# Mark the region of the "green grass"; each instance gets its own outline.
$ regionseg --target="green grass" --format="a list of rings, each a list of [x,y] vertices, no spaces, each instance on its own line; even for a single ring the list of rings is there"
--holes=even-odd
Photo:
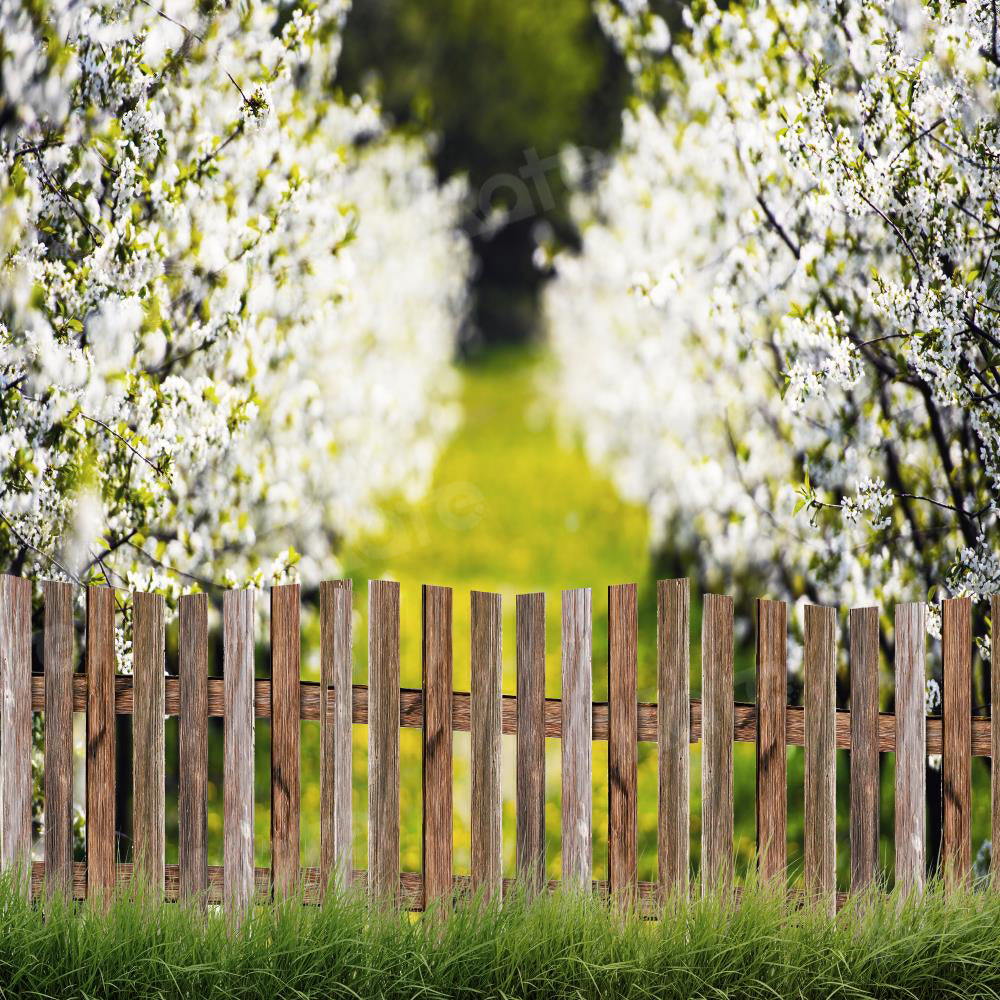
[[[428,998],[717,998],[852,997],[1000,997],[1000,894],[967,892],[950,898],[934,887],[921,902],[902,905],[896,897],[861,898],[833,919],[812,908],[792,909],[774,895],[751,886],[738,906],[718,898],[672,905],[660,921],[643,921],[593,900],[556,896],[529,903],[508,899],[502,907],[462,902],[450,913],[421,918],[369,908],[358,896],[334,896],[322,907],[260,907],[239,927],[228,925],[222,915],[169,904],[150,906],[120,896],[106,912],[84,906],[32,907],[0,886],[0,997],[172,998]]]

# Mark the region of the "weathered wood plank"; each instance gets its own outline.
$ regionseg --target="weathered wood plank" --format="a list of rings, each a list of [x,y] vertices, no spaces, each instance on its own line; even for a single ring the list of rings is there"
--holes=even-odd
[[[806,889],[818,899],[827,899],[831,914],[835,907],[836,875],[836,744],[835,724],[836,704],[836,612],[833,608],[808,605],[804,609],[804,693],[805,727],[804,872]]]
[[[133,815],[134,859],[137,872],[156,899],[162,896],[165,858],[165,763],[164,696],[165,654],[165,607],[163,598],[155,594],[133,593],[133,669],[135,700],[133,719]]]
[[[850,613],[850,688],[851,692],[850,737],[850,808],[851,890],[857,892],[867,889],[878,873],[879,839],[879,609],[875,607],[853,608]]]
[[[178,817],[180,892],[182,898],[196,898],[203,904],[208,884],[207,847],[207,810],[208,626],[208,599],[206,593],[181,596],[179,603],[179,641],[178,658],[180,695],[179,740]]]
[[[969,597],[942,601],[942,633],[943,677],[942,704],[943,746],[941,775],[942,785],[942,866],[946,883],[950,885],[966,883],[971,877],[971,699],[972,603]]]
[[[786,743],[787,669],[787,607],[784,602],[759,599],[756,603],[757,634],[756,653],[757,700],[757,779],[756,788],[757,844],[761,877],[765,880],[784,878],[787,860],[787,766]]]
[[[994,594],[991,600],[991,682],[991,707],[990,728],[992,761],[1000,763],[1000,594]],[[991,818],[992,844],[1000,844],[1000,766],[991,766]],[[991,872],[993,888],[1000,888],[1000,845],[996,851],[991,851]]]
[[[116,856],[115,801],[115,623],[114,591],[108,587],[91,587],[87,588],[87,638],[86,661],[87,698],[86,801],[86,848],[88,872],[88,894],[92,897],[106,896],[114,889]]]
[[[0,576],[0,838],[0,867],[14,873],[21,892],[27,897],[30,892],[32,774],[31,770],[31,620],[32,586],[29,580],[4,574]]]
[[[905,894],[923,891],[925,856],[925,768],[927,755],[925,741],[925,607],[923,603],[898,604],[895,609],[895,669],[896,675],[895,710],[896,738],[895,817],[896,879]]]
[[[399,856],[400,834],[399,800],[400,786],[400,692],[399,688],[400,672],[400,595],[398,583],[381,580],[369,581],[368,658],[369,662],[368,719],[369,747],[369,843],[368,888],[372,896],[383,902],[395,902],[399,895]]]
[[[271,841],[275,899],[296,894],[300,859],[300,641],[300,588],[297,583],[271,588],[270,640],[271,644]]]
[[[320,718],[321,722],[321,867],[324,891],[331,873],[342,886],[349,882],[352,869],[352,700],[350,696],[352,671],[352,584],[350,580],[325,581],[320,584],[321,658]]]
[[[658,620],[657,635],[658,745],[658,866],[660,882],[665,892],[687,894],[689,881],[690,795],[690,631],[689,613],[690,585],[688,579],[658,580],[657,591]]]
[[[44,781],[46,889],[49,897],[71,893],[73,871],[73,691],[73,655],[74,641],[73,608],[74,594],[72,584],[48,581],[44,585],[44,650],[45,714]]]
[[[452,880],[453,811],[452,719],[453,661],[452,592],[451,588],[423,585],[422,590],[422,671],[424,702],[424,721],[422,751],[423,810],[422,847],[425,905],[450,894]]]
[[[502,721],[502,607],[500,594],[473,591],[471,595],[471,673],[470,714],[472,781],[471,802],[471,864],[473,889],[490,898],[500,893],[502,882],[502,806],[501,783]]]
[[[627,902],[634,897],[637,880],[638,793],[637,717],[638,653],[637,588],[634,583],[608,587],[608,680],[609,702],[608,787],[609,802],[608,823],[608,873],[612,894]]]
[[[541,593],[518,595],[516,599],[516,652],[517,664],[516,735],[516,864],[518,875],[527,891],[540,891],[545,881],[546,849],[545,820],[545,720],[547,703],[545,697],[545,596]]]
[[[565,884],[589,890],[592,870],[592,623],[591,592],[589,588],[562,591],[562,729],[561,750],[562,772],[562,877]]]
[[[705,595],[703,602],[702,633],[702,695],[701,710],[702,762],[702,889],[704,896],[733,882],[733,804],[734,680],[733,599],[727,596]]]
[[[251,590],[225,592],[223,599],[223,666],[225,690],[224,721],[224,752],[225,766],[223,786],[224,810],[224,886],[223,903],[232,914],[243,914],[249,906],[254,892],[254,612],[255,591]]]
[[[423,695],[420,689],[400,688],[400,727],[420,729],[423,723]],[[756,708],[755,704],[735,703],[734,708],[734,737],[737,742],[756,743]],[[300,710],[302,720],[320,720],[320,686],[319,682],[301,681],[300,686]],[[658,742],[657,704],[643,702],[638,705],[638,739],[642,742]],[[990,757],[992,753],[990,718],[975,716],[972,720],[972,756]],[[786,710],[786,741],[789,746],[804,746],[804,709],[800,706],[788,706]],[[544,699],[543,716],[544,737],[557,739],[562,736],[560,699]],[[118,715],[130,715],[133,708],[133,678],[124,675],[115,677],[115,710]],[[468,692],[454,692],[453,699],[453,731],[470,732],[470,696]],[[895,751],[895,723],[893,714],[883,712],[878,715],[878,749],[881,754]],[[608,706],[606,702],[594,702],[592,706],[592,739],[605,742],[608,738]],[[209,717],[222,717],[224,713],[224,685],[222,679],[210,677],[208,687]],[[368,687],[357,683],[353,688],[353,723],[368,725]],[[517,697],[504,694],[501,708],[503,733],[510,736],[517,733]],[[255,718],[270,718],[270,679],[255,680]],[[941,718],[929,717],[926,721],[926,747],[928,754],[941,754],[943,749]],[[837,749],[851,750],[851,719],[849,711],[838,711],[836,717]],[[166,678],[166,715],[179,714],[180,690],[177,677]],[[74,711],[86,711],[87,699],[86,678],[75,674],[73,681]],[[694,743],[701,741],[701,702],[693,699],[690,705],[690,740]],[[44,707],[44,677],[39,674],[32,676],[32,710],[42,712]]]

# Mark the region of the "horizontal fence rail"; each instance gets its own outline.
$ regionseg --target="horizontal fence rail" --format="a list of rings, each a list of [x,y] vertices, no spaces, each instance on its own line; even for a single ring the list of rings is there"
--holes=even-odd
[[[701,644],[702,700],[690,699],[690,586],[687,580],[660,581],[657,587],[657,703],[637,702],[638,604],[635,585],[611,586],[608,593],[608,702],[593,702],[592,608],[589,588],[562,592],[561,699],[545,698],[545,595],[519,594],[516,604],[516,695],[502,694],[502,614],[499,594],[471,593],[471,692],[453,691],[452,589],[426,586],[422,593],[422,688],[400,687],[400,587],[391,581],[371,581],[368,588],[368,685],[352,684],[352,591],[349,581],[326,581],[319,591],[320,683],[301,680],[300,588],[293,584],[270,590],[270,678],[255,680],[256,600],[254,591],[226,591],[222,604],[222,677],[209,677],[209,601],[201,593],[180,599],[177,675],[166,673],[164,599],[152,594],[132,596],[132,674],[117,674],[114,593],[109,588],[87,587],[85,673],[74,674],[73,587],[63,583],[43,584],[42,674],[32,674],[32,583],[0,575],[0,865],[22,872],[24,893],[70,891],[75,898],[98,898],[137,878],[169,900],[192,898],[240,913],[256,902],[296,895],[318,902],[333,880],[364,885],[372,895],[417,910],[454,893],[536,891],[559,884],[545,877],[545,738],[561,739],[563,881],[608,897],[655,907],[665,894],[690,891],[690,744],[702,742],[702,890],[733,883],[733,744],[756,745],[757,846],[762,878],[784,876],[787,844],[787,745],[805,747],[804,892],[838,906],[846,896],[836,892],[836,749],[850,750],[850,886],[861,891],[878,875],[878,753],[895,752],[896,880],[909,890],[924,884],[926,756],[942,754],[942,866],[949,885],[971,877],[971,758],[1000,753],[1000,718],[971,715],[972,605],[965,597],[942,602],[943,716],[927,718],[924,705],[927,646],[924,604],[895,607],[895,715],[879,711],[879,611],[853,608],[848,619],[851,712],[835,709],[839,627],[836,610],[810,605],[804,611],[803,707],[787,704],[788,606],[778,601],[756,602],[757,704],[734,702],[734,600],[717,594],[704,597]],[[400,728],[422,730],[423,784],[422,872],[400,872]],[[658,745],[658,882],[637,881],[638,742]],[[320,868],[301,866],[301,727],[302,720],[320,723]],[[470,731],[472,754],[472,875],[453,873],[452,733]],[[132,715],[134,864],[118,861],[115,841],[116,715]],[[351,841],[351,725],[369,727],[369,867],[353,869]],[[271,720],[271,869],[254,866],[254,720]],[[224,719],[223,867],[206,864],[207,721]],[[607,741],[609,881],[592,880],[592,742]],[[500,739],[516,735],[516,879],[502,877]],[[72,861],[72,713],[86,713],[86,862]],[[178,865],[165,865],[164,720],[179,717]],[[44,712],[44,860],[31,863],[31,712]],[[1000,833],[1000,782],[993,768],[993,830]],[[992,598],[993,631],[1000,620],[1000,597]],[[999,670],[992,671],[993,694],[1000,695]]]

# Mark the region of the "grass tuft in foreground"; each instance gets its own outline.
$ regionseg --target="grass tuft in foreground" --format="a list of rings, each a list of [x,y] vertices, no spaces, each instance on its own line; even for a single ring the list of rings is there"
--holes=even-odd
[[[120,896],[104,911],[80,905],[31,906],[0,885],[0,997],[9,997],[361,998],[514,997],[548,998],[839,997],[1000,997],[1000,893],[945,893],[933,886],[919,903],[886,896],[855,900],[833,920],[812,907],[793,909],[771,892],[749,887],[738,906],[717,897],[671,905],[661,921],[642,920],[594,900],[557,896],[536,900],[508,899],[502,907],[465,902],[450,913],[419,917],[375,910],[354,894],[340,894],[321,907],[290,905],[258,908],[235,930],[218,911],[202,912],[178,905],[152,905]]]

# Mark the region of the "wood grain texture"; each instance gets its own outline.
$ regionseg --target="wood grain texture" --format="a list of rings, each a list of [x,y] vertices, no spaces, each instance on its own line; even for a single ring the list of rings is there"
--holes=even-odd
[[[203,904],[208,884],[207,847],[207,806],[208,630],[208,599],[206,593],[181,596],[179,603],[178,667],[179,671],[180,707],[178,726],[179,745],[178,820],[180,891],[182,899],[195,897]]]
[[[87,587],[87,645],[86,650],[87,712],[86,783],[86,846],[88,873],[88,895],[95,897],[107,896],[114,888],[116,859],[115,796],[115,621],[114,590],[104,587]]]
[[[399,736],[400,720],[400,665],[399,654],[400,618],[400,593],[398,583],[377,580],[369,582],[368,658],[369,662],[368,715],[369,752],[369,773],[368,890],[374,898],[383,902],[395,902],[399,895],[399,856],[400,834],[399,800],[400,778]]]
[[[851,702],[850,725],[850,810],[851,890],[859,893],[872,883],[878,872],[879,848],[879,607],[853,608],[850,613],[850,680]]]
[[[423,695],[419,688],[404,688],[399,691],[401,728],[421,729],[423,724]],[[734,737],[736,742],[756,743],[756,708],[754,704],[734,703]],[[303,720],[319,721],[320,717],[320,686],[319,682],[301,681],[300,686],[300,713]],[[642,701],[638,707],[638,738],[640,742],[658,742],[657,704]],[[973,717],[972,722],[972,756],[990,757],[992,753],[991,722],[987,717]],[[788,706],[786,710],[786,741],[789,746],[804,746],[804,709],[800,706]],[[115,710],[118,715],[131,715],[133,708],[133,677],[120,675],[114,681]],[[560,738],[562,730],[560,699],[546,698],[543,709],[543,725],[545,738]],[[470,732],[470,696],[468,692],[454,692],[452,714],[454,732]],[[895,720],[891,713],[881,712],[878,717],[878,748],[880,753],[895,752]],[[367,685],[355,684],[352,693],[352,713],[354,724],[367,725],[369,694]],[[592,739],[605,742],[608,738],[608,706],[606,702],[594,702],[592,706]],[[270,718],[270,680],[265,678],[254,681],[255,718]],[[224,685],[222,679],[210,677],[208,687],[209,717],[222,717],[224,713]],[[941,754],[943,747],[941,718],[932,716],[926,720],[926,747],[928,754]],[[503,734],[517,734],[517,697],[504,694],[501,708]],[[849,711],[838,711],[836,717],[837,749],[851,750],[851,717]],[[177,716],[180,708],[180,689],[177,677],[166,677],[166,715]],[[701,741],[702,708],[699,699],[690,702],[690,739],[693,744]],[[73,681],[74,711],[85,712],[87,704],[86,678],[75,674]],[[44,678],[41,674],[32,676],[32,711],[44,711]]]
[[[74,592],[71,584],[47,580],[44,584],[44,641],[43,656],[45,691],[44,730],[44,800],[45,818],[44,855],[46,870],[46,887],[49,897],[71,893],[73,870],[73,657],[74,639],[73,608]]]
[[[991,600],[991,681],[991,711],[990,724],[992,761],[1000,763],[1000,594],[994,594]],[[992,844],[1000,845],[1000,766],[991,766],[991,818]],[[1000,849],[991,852],[991,875],[994,888],[1000,888]]]
[[[423,585],[422,591],[422,673],[424,699],[424,722],[422,748],[423,819],[422,830],[422,850],[425,898],[425,906],[434,900],[450,894],[452,882],[453,811],[452,719],[453,659],[452,592],[451,588]]]
[[[899,604],[895,609],[895,713],[896,736],[895,817],[896,882],[905,894],[923,891],[925,866],[925,823],[926,813],[925,790],[926,778],[925,771],[927,752],[925,742],[925,607],[923,603]]]
[[[946,885],[966,883],[971,877],[971,706],[972,602],[968,597],[942,601],[942,706],[943,750],[941,771],[942,791],[942,864]]]
[[[705,896],[733,881],[733,830],[734,646],[733,631],[734,605],[731,596],[705,595],[703,603],[701,652],[702,666],[701,737],[702,741],[702,891]]]
[[[0,868],[11,873],[23,894],[28,897],[30,890],[32,777],[31,772],[31,620],[32,586],[29,580],[0,574],[0,839]]]
[[[634,897],[637,880],[638,794],[637,716],[638,654],[637,588],[634,583],[608,587],[608,682],[609,704],[608,779],[608,872],[612,895],[628,901]]]
[[[690,791],[690,626],[689,615],[690,585],[688,579],[658,580],[657,600],[658,782],[658,875],[664,892],[687,894],[689,885]]]
[[[836,875],[836,638],[837,618],[835,608],[806,605],[804,609],[804,691],[805,729],[804,870],[806,890],[819,900],[827,900],[832,914],[835,907]]]
[[[300,861],[300,685],[301,678],[300,651],[300,588],[298,583],[272,587],[270,629],[271,653],[271,826],[272,866],[275,898],[284,898],[297,892]]]
[[[133,669],[135,700],[133,719],[133,816],[134,860],[137,872],[156,899],[162,894],[165,862],[165,760],[164,695],[165,655],[165,605],[162,596],[144,593],[133,593]]]
[[[564,884],[585,890],[590,888],[592,865],[592,610],[591,589],[582,588],[562,591],[562,727],[561,750],[562,776],[562,879]]]
[[[759,599],[756,603],[757,756],[756,803],[757,831],[757,845],[761,878],[765,880],[784,878],[787,860],[787,768],[786,735],[787,677],[787,607],[784,602]]]
[[[498,894],[502,885],[502,804],[501,781],[502,727],[502,607],[500,594],[473,591],[471,595],[471,655],[470,712],[472,780],[471,801],[471,867],[473,888],[488,899]]]
[[[545,817],[545,748],[547,703],[545,696],[545,596],[541,593],[518,595],[516,599],[516,632],[517,690],[515,728],[517,736],[516,751],[516,867],[527,892],[540,891],[545,882],[546,850]]]
[[[223,666],[225,690],[224,717],[224,821],[223,830],[224,870],[223,903],[231,914],[242,915],[248,908],[254,893],[254,656],[255,592],[251,590],[229,590],[223,596]]]
[[[352,866],[352,699],[350,695],[352,674],[352,584],[350,580],[322,581],[320,589],[321,663],[320,713],[321,727],[321,865],[324,891],[331,873],[342,886],[350,881]]]

